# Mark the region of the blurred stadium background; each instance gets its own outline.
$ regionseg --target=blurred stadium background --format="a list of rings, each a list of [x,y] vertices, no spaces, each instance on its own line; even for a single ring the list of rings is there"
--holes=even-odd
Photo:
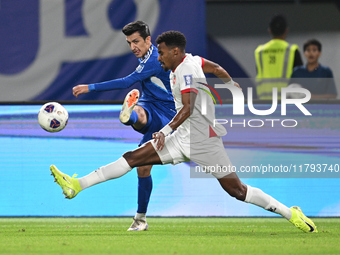
[[[82,176],[102,165],[111,162],[127,150],[135,149],[141,136],[131,129],[120,124],[118,118],[120,107],[119,103],[130,89],[100,93],[90,93],[77,98],[72,96],[72,87],[78,84],[98,82],[122,77],[134,71],[138,62],[127,46],[121,28],[127,23],[138,19],[146,21],[150,25],[153,43],[159,33],[168,30],[178,30],[184,33],[188,40],[187,52],[203,56],[220,64],[237,80],[251,79],[255,77],[254,51],[258,44],[264,43],[270,39],[267,29],[270,18],[274,13],[286,14],[290,28],[287,41],[298,44],[301,50],[304,41],[311,38],[319,39],[323,45],[321,62],[333,70],[338,91],[340,91],[340,17],[338,1],[264,1],[142,0],[0,0],[0,184],[3,191],[0,197],[0,216],[133,216],[136,209],[137,179],[134,171],[120,179],[101,184],[85,191],[72,201],[64,200],[60,190],[49,175],[49,165],[53,163],[70,174],[77,173]],[[298,118],[303,125],[293,130],[274,129],[228,128],[228,134],[225,138],[226,148],[234,165],[278,164],[318,164],[339,165],[340,123],[339,100],[328,103],[307,105],[313,116],[307,119],[295,112],[288,118]],[[206,178],[202,179],[190,178],[189,165],[182,164],[175,166],[158,166],[153,170],[154,190],[150,201],[149,215],[160,216],[274,216],[263,210],[233,200],[224,193],[214,179]],[[316,176],[312,178],[248,178],[243,180],[248,184],[259,187],[288,206],[299,205],[309,216],[340,216],[339,181],[340,171],[328,178]],[[69,126],[60,133],[50,134],[40,129],[36,119],[37,112],[44,101],[62,101],[70,114]],[[252,82],[239,82],[245,91]],[[243,118],[248,119],[255,117],[248,114]]]

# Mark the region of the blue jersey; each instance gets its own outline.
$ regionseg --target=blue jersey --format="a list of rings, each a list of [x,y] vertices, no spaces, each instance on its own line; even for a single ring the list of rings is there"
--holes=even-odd
[[[165,72],[161,66],[158,60],[158,55],[157,48],[152,44],[147,53],[144,57],[139,59],[139,65],[134,72],[127,76],[123,78],[113,80],[100,83],[89,84],[89,91],[104,91],[118,89],[125,89],[131,86],[135,83],[139,81],[142,87],[142,95],[139,102],[149,102],[166,105],[168,108],[175,109],[174,105],[174,101],[171,90],[169,76],[169,72]]]
[[[165,72],[158,60],[158,55],[157,48],[152,44],[144,58],[139,58],[139,65],[135,71],[126,77],[100,83],[89,84],[89,91],[103,91],[119,89],[125,89],[131,86],[136,82],[140,82],[142,87],[142,95],[137,104],[142,107],[147,112],[148,118],[147,124],[140,130],[135,130],[138,132],[144,134],[142,139],[140,145],[152,139],[152,134],[158,131],[167,124],[168,124],[175,115],[176,114],[175,105],[171,89],[169,76],[170,72]]]

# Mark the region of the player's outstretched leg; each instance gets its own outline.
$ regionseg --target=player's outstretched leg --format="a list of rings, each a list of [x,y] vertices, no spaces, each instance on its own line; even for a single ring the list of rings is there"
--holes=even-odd
[[[313,221],[304,215],[300,207],[294,206],[290,208],[291,210],[292,215],[290,220],[288,220],[298,228],[305,232],[309,232],[318,233],[317,228]]]
[[[257,188],[246,185],[241,182],[235,173],[232,173],[222,178],[218,179],[223,189],[228,192],[228,194],[234,197],[239,200],[256,205],[263,208],[267,210],[281,215],[292,223],[297,227],[305,232],[317,232],[316,227],[312,220],[311,220],[304,215],[299,207],[294,206],[289,208],[272,197],[261,190]]]
[[[138,120],[138,116],[133,110],[137,103],[139,99],[139,90],[135,89],[133,89],[126,95],[121,112],[119,118],[122,123],[128,125],[133,124]],[[130,120],[130,116],[134,118],[134,120]],[[131,116],[133,112],[134,113],[133,116]],[[131,121],[131,123],[128,122]]]
[[[74,174],[72,178],[66,174],[65,174],[60,171],[53,165],[51,165],[50,169],[58,185],[62,188],[66,198],[70,199],[75,197],[79,192],[87,188],[105,181],[113,179],[118,178],[124,175],[132,169],[124,157],[122,157],[117,160],[105,166],[103,166],[83,177],[79,178],[75,178]],[[146,149],[146,154],[150,153]],[[131,152],[127,152],[126,154],[131,154]],[[146,158],[145,157],[142,152],[142,157]],[[149,148],[152,147],[150,144]]]
[[[72,176],[72,178],[68,175],[63,173],[57,169],[57,167],[53,165],[50,166],[51,175],[53,175],[55,179],[55,182],[63,189],[63,193],[65,196],[65,198],[71,199],[75,197],[82,189],[77,178],[75,180],[76,174]]]

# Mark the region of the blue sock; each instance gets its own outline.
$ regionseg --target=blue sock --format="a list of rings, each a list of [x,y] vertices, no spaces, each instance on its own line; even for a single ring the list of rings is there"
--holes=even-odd
[[[146,213],[149,201],[151,195],[152,187],[152,180],[151,175],[147,177],[138,177],[138,206],[137,213]]]
[[[134,111],[132,111],[132,112],[128,121],[128,122],[122,124],[127,125],[132,125],[136,123],[138,119],[138,114]]]

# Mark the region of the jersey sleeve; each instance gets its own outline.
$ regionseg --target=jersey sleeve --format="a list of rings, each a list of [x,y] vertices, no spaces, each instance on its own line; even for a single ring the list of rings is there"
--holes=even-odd
[[[195,72],[196,74],[194,67],[191,65],[188,64],[184,65],[179,75],[180,76],[175,78],[177,79],[178,77],[180,86],[181,94],[182,94],[190,92],[198,93],[197,87],[195,84]]]
[[[204,65],[204,58],[201,57],[197,55],[195,55],[194,57],[193,55],[193,60],[194,58],[195,62],[199,64],[199,67],[200,65],[203,70]]]
[[[92,91],[104,91],[128,88],[137,82],[141,82],[146,79],[147,79],[156,74],[159,72],[159,68],[163,68],[159,65],[156,65],[152,62],[148,62],[144,63],[140,63],[140,64],[133,73],[123,78],[113,80],[99,83],[90,84],[89,86],[89,90]]]

